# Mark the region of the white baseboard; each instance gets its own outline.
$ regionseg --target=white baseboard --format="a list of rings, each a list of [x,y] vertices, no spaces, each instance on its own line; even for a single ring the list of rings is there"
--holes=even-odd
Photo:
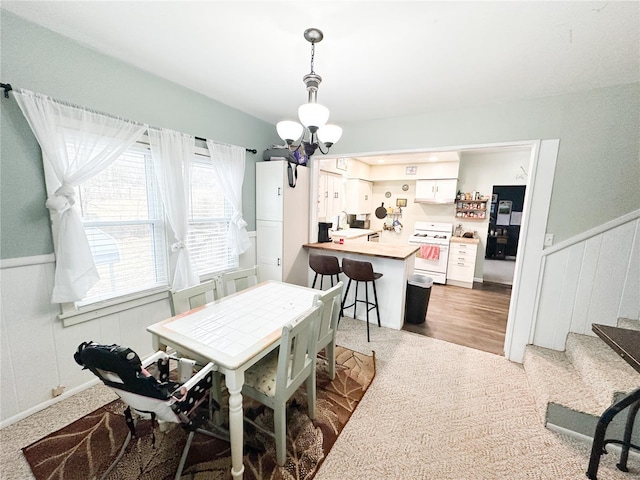
[[[546,428],[550,430],[573,438],[587,444],[591,445],[593,442],[593,438],[583,434],[555,425],[551,423],[547,423]],[[618,455],[620,454],[622,449],[620,445],[612,444],[608,444],[606,448],[610,450],[609,451]],[[640,453],[630,449],[629,452],[629,458],[635,461],[640,461]]]
[[[70,389],[57,397],[51,399],[19,413],[0,422],[0,430],[42,410],[60,402],[97,384],[100,383],[100,379],[96,378],[80,386]]]

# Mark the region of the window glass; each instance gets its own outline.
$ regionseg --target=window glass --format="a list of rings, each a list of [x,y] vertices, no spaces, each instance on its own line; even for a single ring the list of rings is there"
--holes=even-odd
[[[191,186],[191,193],[189,211],[189,231],[187,243],[192,260],[195,264],[200,275],[205,275],[221,271],[229,268],[238,266],[238,257],[231,254],[228,242],[229,226],[232,212],[230,204],[225,199],[216,181],[209,158],[197,156],[192,165]]]
[[[168,285],[167,256],[163,212],[156,187],[152,161],[149,151],[140,147],[132,147],[107,168],[76,189],[77,200],[90,247],[101,279],[78,304],[82,305],[139,291]]]
[[[165,218],[153,169],[153,162],[149,150],[140,144],[128,150],[107,168],[80,186],[76,188],[77,202],[100,280],[77,305],[85,305],[120,296],[159,287],[168,287],[170,275],[168,264],[170,247],[165,230]],[[186,242],[199,275],[205,276],[238,266],[238,257],[231,254],[228,242],[228,234],[232,210],[218,186],[209,157],[197,155],[192,165],[191,188],[189,203],[189,231]],[[68,145],[71,159],[74,147]]]

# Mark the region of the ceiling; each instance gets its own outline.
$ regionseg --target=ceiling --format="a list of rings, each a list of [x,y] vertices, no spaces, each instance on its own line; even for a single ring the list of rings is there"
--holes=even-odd
[[[640,81],[640,1],[497,2],[379,1],[254,2],[238,1],[19,1],[3,0],[0,7],[93,48],[271,123],[296,117],[297,107],[308,99],[302,77],[310,71],[310,44],[302,38],[305,28],[316,27],[324,31],[324,40],[316,45],[314,71],[323,77],[317,100],[331,110],[330,122],[340,124],[529,99]]]

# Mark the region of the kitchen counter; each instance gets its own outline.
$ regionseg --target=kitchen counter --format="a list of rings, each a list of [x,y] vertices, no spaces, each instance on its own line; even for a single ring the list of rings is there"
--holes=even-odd
[[[347,239],[351,239],[369,235],[375,233],[377,231],[369,229],[352,228],[348,228],[342,230],[330,231],[330,235],[333,237],[343,238]]]
[[[414,255],[420,249],[420,245],[385,244],[387,243],[371,242],[347,243],[342,244],[330,242],[320,243],[304,244],[303,248],[312,248],[322,250],[329,252],[338,252],[358,254],[376,257],[403,260]]]
[[[406,289],[408,278],[414,272],[415,255],[420,246],[412,245],[388,244],[376,242],[346,242],[342,244],[330,242],[305,244],[303,246],[306,251],[318,254],[336,256],[341,264],[343,258],[371,262],[375,272],[383,273],[382,277],[376,281],[376,289],[378,298],[380,322],[383,327],[400,330],[404,324]],[[376,311],[372,310],[369,315],[371,325],[371,341],[376,342],[377,319]],[[355,282],[353,282],[346,298],[346,305],[353,303],[355,294]],[[358,304],[357,319],[366,320],[364,304]],[[340,278],[343,283],[345,292],[349,279],[341,273]],[[353,318],[353,307],[345,310],[344,315]],[[314,272],[309,268],[309,286],[313,283]],[[359,299],[365,298],[362,284],[359,289]],[[373,298],[373,291],[369,286],[369,299]],[[366,338],[366,331],[363,325],[362,338]]]
[[[476,244],[476,246],[479,242],[479,238],[474,238],[456,237],[454,236],[449,239],[453,243],[457,243]]]

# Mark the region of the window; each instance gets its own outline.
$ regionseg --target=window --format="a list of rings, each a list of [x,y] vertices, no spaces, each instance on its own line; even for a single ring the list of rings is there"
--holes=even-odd
[[[232,212],[231,205],[227,202],[218,185],[209,158],[197,154],[192,164],[191,183],[191,192],[189,210],[189,232],[187,240],[187,246],[199,274],[206,275],[238,266],[238,258],[230,252],[228,235]]]
[[[151,152],[142,144],[137,144],[129,149],[107,168],[80,186],[76,188],[77,202],[100,280],[77,305],[81,306],[133,293],[169,285],[171,276],[168,259],[172,240],[165,231],[165,217],[155,177]],[[238,258],[230,252],[228,237],[232,208],[219,189],[208,155],[196,155],[192,167],[189,213],[189,231],[186,243],[199,275],[204,276],[238,266]]]
[[[99,275],[100,280],[78,304],[83,305],[156,287],[168,286],[167,251],[163,211],[156,186],[152,160],[149,150],[140,146],[133,146],[107,168],[76,189],[77,201],[85,230]]]

